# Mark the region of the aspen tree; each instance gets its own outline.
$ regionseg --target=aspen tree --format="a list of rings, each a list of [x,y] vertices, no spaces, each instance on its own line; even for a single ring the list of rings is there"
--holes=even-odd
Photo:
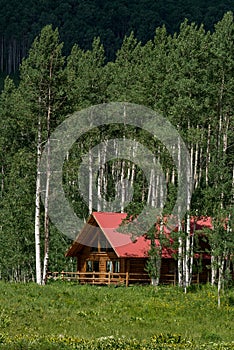
[[[20,90],[26,102],[28,109],[37,122],[37,160],[36,183],[36,199],[35,222],[36,265],[37,284],[46,283],[46,276],[48,267],[49,251],[49,205],[50,187],[49,183],[50,179],[50,146],[47,147],[47,162],[45,174],[40,174],[39,164],[43,146],[50,138],[51,129],[56,126],[61,118],[62,107],[65,101],[64,86],[65,78],[63,70],[64,66],[64,58],[61,53],[63,44],[59,43],[59,34],[57,29],[53,30],[51,24],[43,28],[39,36],[35,39],[29,52],[28,58],[23,60],[20,71],[21,75]],[[44,216],[44,254],[43,277],[40,266],[40,242],[41,236],[40,232],[41,208],[38,197],[43,194],[45,199]],[[41,182],[42,176],[44,177],[45,188],[42,193]]]

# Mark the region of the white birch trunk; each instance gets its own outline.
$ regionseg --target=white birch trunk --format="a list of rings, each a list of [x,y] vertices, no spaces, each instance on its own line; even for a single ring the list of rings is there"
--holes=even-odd
[[[218,306],[220,309],[221,301],[221,293],[223,280],[224,270],[225,258],[220,256],[218,258]]]
[[[92,183],[93,178],[92,163],[93,159],[92,154],[92,150],[89,150],[89,198],[88,202],[89,210],[89,214],[91,214],[93,209],[93,202]]]
[[[51,174],[50,165],[50,125],[52,109],[51,106],[51,96],[52,94],[51,87],[49,84],[48,91],[48,101],[47,116],[46,120],[47,124],[47,154],[46,175],[46,188],[45,192],[44,213],[44,235],[45,239],[44,246],[44,255],[43,272],[42,285],[46,284],[47,275],[49,258],[49,209],[50,187],[50,178]],[[49,78],[50,76],[50,81],[52,81],[53,69],[53,64],[51,61],[50,67]]]
[[[178,283],[181,288],[183,285],[183,239],[181,235],[182,229],[181,222],[179,218],[178,221],[178,231],[179,235],[178,240]]]
[[[221,154],[221,142],[222,126],[222,116],[221,112],[223,111],[220,110],[219,122],[218,137],[218,152],[219,158],[223,159],[223,151]],[[220,209],[223,209],[223,195],[224,197],[223,190],[220,195]],[[222,98],[222,93],[223,89],[220,90],[222,90],[221,93],[221,100]],[[222,182],[222,178],[220,179]],[[222,173],[221,176],[222,177]]]
[[[111,166],[111,173],[113,181],[115,181],[115,163],[113,162]],[[117,187],[115,182],[115,194],[115,196],[117,192],[116,191],[117,191]],[[111,209],[113,212],[113,209],[111,206],[112,209]]]
[[[133,185],[135,177],[135,171],[136,167],[134,162],[132,162],[131,176],[130,181],[130,186],[133,190]],[[133,161],[135,158],[135,156],[137,148],[137,143],[135,141],[135,139],[133,143],[132,156]]]
[[[107,169],[105,169],[105,172],[103,178],[103,190],[106,195],[107,193],[107,187],[108,183],[107,178]],[[103,211],[107,210],[106,209],[106,201],[104,201],[103,204]],[[104,167],[105,168],[108,166],[105,164]]]
[[[194,226],[194,230],[191,235],[190,233],[191,238],[190,247],[190,258],[189,275],[189,285],[191,285],[192,281],[193,266],[194,256],[194,238],[195,228]]]
[[[151,169],[150,178],[150,180],[148,190],[147,200],[147,204],[150,205],[151,201],[152,193],[152,188],[153,184],[152,186],[153,178],[153,169]]]
[[[211,130],[211,126],[209,122],[208,129],[207,141],[206,156],[206,161],[205,178],[206,186],[208,186],[208,179],[209,181],[208,176],[210,160],[210,146]]]
[[[102,150],[100,145],[98,148],[98,155],[99,173],[97,187],[98,200],[97,201],[97,210],[100,211],[104,210],[103,205],[104,202],[102,197],[104,192],[104,185],[105,179],[104,181],[105,173],[104,171],[105,169],[106,155],[107,151],[107,147],[108,141],[106,141],[103,143],[103,147]]]
[[[211,253],[211,282],[212,286],[214,286],[216,282],[217,270],[217,266],[215,265],[217,265],[215,256]]]
[[[121,188],[121,213],[125,212],[124,211],[125,201],[125,189],[126,191],[125,186],[125,181],[124,177],[125,167],[125,160],[123,160],[122,163],[121,176],[120,180]]]
[[[175,185],[175,168],[173,165],[171,177],[171,181],[172,185]],[[175,150],[175,146],[174,144],[172,150],[173,155],[174,157]],[[180,164],[180,160],[178,159],[179,164]],[[179,158],[179,155],[178,156]]]
[[[151,196],[151,205],[152,207],[156,207],[157,205],[157,201],[159,201],[160,191],[160,181],[159,174],[156,175],[155,172],[156,157],[153,157],[153,162],[154,166],[152,179]]]
[[[190,234],[190,216],[187,212],[186,227],[186,236],[185,243],[184,262],[184,267],[183,265],[184,271],[184,289],[185,293],[187,292],[187,288],[190,284],[190,261],[191,253]]]
[[[49,258],[49,200],[50,182],[50,178],[51,174],[50,169],[50,141],[48,137],[47,146],[47,157],[46,178],[46,189],[45,193],[44,210],[44,234],[45,238],[44,247],[44,256],[43,271],[42,284],[45,285],[46,283],[47,274]]]
[[[175,185],[175,168],[173,165],[171,176],[171,181],[172,185]],[[172,151],[173,156],[174,156],[175,150],[175,146],[173,146]],[[178,158],[179,163],[180,165],[180,161]]]
[[[199,185],[201,182],[203,172],[201,171],[203,171],[202,166],[202,160],[203,152],[203,148],[204,147],[200,146],[199,153],[200,157],[199,162],[199,168],[198,177],[198,181],[197,185]],[[203,142],[203,138],[204,136],[202,132],[201,139],[201,145]]]
[[[166,185],[168,185],[170,180],[170,170],[168,167],[166,171],[166,175],[165,182],[166,180]]]
[[[97,183],[97,210],[98,212],[101,211],[101,191],[102,175],[102,167],[103,163],[102,165],[101,153],[100,144],[98,147],[98,159],[99,169],[99,173]]]
[[[41,285],[42,282],[41,277],[42,279],[41,272],[41,268],[40,247],[40,204],[41,182],[41,175],[39,169],[41,154],[41,122],[40,115],[38,121],[37,152],[37,164],[36,185],[36,189],[35,210],[35,247],[36,269],[36,280],[37,284]]]
[[[222,154],[222,156],[223,160],[225,158],[228,145],[228,131],[229,123],[229,119],[225,114],[224,120],[224,124],[222,129],[222,123],[220,126],[221,130],[220,129],[220,133],[223,128],[224,129],[223,134]],[[222,190],[221,195],[221,199],[220,197],[221,203],[221,209],[223,209],[224,205],[224,193]],[[223,179],[222,173],[221,176],[221,183]]]
[[[184,272],[183,268],[184,252],[184,244],[182,235],[181,212],[181,207],[179,203],[178,208],[178,253],[178,282],[179,286],[183,287],[184,283]],[[180,139],[178,139],[178,173],[181,173],[181,154]]]
[[[163,217],[161,214],[160,221],[160,236],[159,243],[160,245],[158,254],[159,254],[157,261],[157,276],[154,282],[156,286],[157,285],[158,285],[160,281],[161,272],[162,258],[162,249],[161,238],[164,233],[164,226]],[[163,206],[163,203],[159,206],[161,206],[161,210]]]
[[[174,186],[175,184],[175,168],[173,167],[172,171],[171,182]]]
[[[105,170],[106,164],[106,158],[107,154],[108,140],[106,140],[105,142],[104,140],[103,153],[102,165],[101,172],[101,195],[107,194],[107,187],[106,174]],[[104,210],[104,204],[105,202],[102,198],[102,203],[101,210]]]
[[[185,287],[185,292],[187,292],[187,287],[190,285],[192,277],[190,271],[192,271],[192,267],[190,264],[194,262],[191,258],[193,255],[193,251],[191,243],[191,239],[190,224],[191,226],[190,220],[190,216],[189,212],[190,212],[191,191],[191,182],[193,178],[192,174],[193,172],[193,147],[191,148],[190,159],[190,171],[188,171],[186,175],[187,187],[187,200],[186,198],[187,206],[186,229],[185,250],[185,264],[184,268],[185,276],[185,284],[184,289]]]
[[[194,161],[193,174],[194,188],[196,189],[198,186],[198,176],[197,172],[198,168],[198,159],[199,147],[198,142],[196,142],[195,149]],[[197,128],[198,129],[199,129],[198,125]]]

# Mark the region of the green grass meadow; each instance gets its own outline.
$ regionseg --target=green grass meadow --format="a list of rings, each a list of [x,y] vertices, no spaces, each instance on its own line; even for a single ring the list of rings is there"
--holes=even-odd
[[[179,287],[167,286],[160,286],[156,288],[149,286],[114,287],[81,285],[67,282],[58,281],[50,282],[45,286],[39,286],[33,283],[23,284],[17,284],[0,282],[0,349],[143,349],[180,349],[184,348],[197,349],[234,349],[234,289],[230,289],[223,297],[220,309],[217,308],[217,289],[210,286],[194,287],[185,295]]]

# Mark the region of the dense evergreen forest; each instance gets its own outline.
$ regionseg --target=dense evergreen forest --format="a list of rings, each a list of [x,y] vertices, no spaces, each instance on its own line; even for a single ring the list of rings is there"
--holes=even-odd
[[[16,72],[21,61],[26,55],[34,39],[45,25],[50,24],[59,29],[61,39],[64,43],[63,52],[66,56],[76,42],[82,49],[90,49],[94,37],[99,37],[105,48],[106,56],[108,60],[114,59],[116,52],[120,47],[124,36],[130,34],[132,30],[137,38],[144,44],[154,36],[155,28],[164,25],[171,34],[179,30],[180,24],[185,18],[199,25],[203,23],[206,30],[213,30],[214,24],[218,22],[227,11],[234,11],[234,4],[232,0],[159,0],[155,1],[149,0],[121,0],[117,1],[101,0],[92,1],[70,0],[11,1],[1,0],[0,5],[1,10],[0,17],[0,71],[8,74]]]
[[[123,38],[128,19],[125,2],[111,13],[126,13],[126,18],[121,16],[123,22],[109,18],[117,26],[113,48],[119,47],[113,60],[108,58],[101,40],[93,36],[102,32],[92,31],[82,45],[74,44],[69,53],[69,46],[75,38],[73,29],[74,24],[61,19],[60,27],[66,40],[63,44],[58,31],[51,25],[44,26],[32,43],[27,56],[21,63],[18,84],[7,76],[0,98],[1,198],[0,223],[0,278],[19,281],[35,280],[35,236],[41,265],[47,270],[73,269],[73,262],[64,259],[64,253],[71,242],[50,222],[47,207],[39,202],[40,186],[40,175],[38,163],[46,142],[55,128],[63,122],[68,114],[96,104],[124,101],[148,107],[166,117],[182,137],[189,151],[194,185],[191,204],[187,209],[187,215],[208,215],[213,217],[215,231],[210,240],[217,268],[223,273],[223,263],[233,257],[234,243],[231,233],[233,229],[234,145],[233,89],[234,85],[234,24],[232,12],[228,12],[216,23],[212,32],[206,30],[204,26],[182,21],[176,34],[171,34],[172,29],[165,26],[154,28],[146,35],[145,29],[136,23],[131,25],[132,30],[137,28],[136,34],[132,32]],[[133,184],[134,192],[132,202],[127,209],[130,213],[139,213],[146,202],[152,206],[160,204],[161,199],[160,180],[153,173],[148,183],[140,167],[131,162],[118,158],[118,149],[116,158],[105,163],[105,152],[110,136],[128,137],[143,144],[153,152],[156,162],[160,162],[165,174],[168,198],[163,211],[168,215],[174,206],[178,182],[177,169],[164,145],[143,132],[133,129],[116,129],[114,125],[107,128],[97,128],[76,142],[70,150],[64,163],[63,185],[67,197],[78,216],[84,220],[93,208],[92,197],[88,205],[83,200],[78,190],[78,168],[82,158],[94,145],[100,145],[99,156],[103,166],[97,177],[98,192],[108,200],[117,195],[125,202],[126,196],[123,180],[127,179]],[[15,12],[26,11],[33,17],[42,13],[29,2],[15,3]],[[74,8],[73,1],[63,2],[58,8],[54,0],[52,8],[61,9],[56,14],[53,22],[66,13],[65,8]],[[82,16],[90,3],[95,13],[97,4],[106,10],[107,2],[88,2],[82,3]],[[23,22],[14,21],[25,28],[25,38],[30,25],[23,15],[16,17]],[[19,33],[18,27],[12,28],[9,23],[8,32],[4,32],[5,38],[13,38],[13,33]],[[188,228],[178,243],[187,247],[190,235]],[[48,15],[47,20],[51,21],[50,12],[46,12],[49,1],[38,2]],[[218,5],[213,8],[215,19],[224,9]],[[178,1],[176,24],[188,9],[181,13]],[[168,11],[173,2],[168,2],[162,9],[157,2],[162,11]],[[223,218],[229,218],[228,229],[224,230]],[[143,0],[140,5],[149,11],[148,2]],[[35,22],[34,34],[43,23]],[[104,210],[103,204],[98,202],[96,210]],[[136,3],[130,2],[135,12],[139,11]],[[87,9],[87,16],[93,26],[93,18]],[[160,23],[164,22],[162,14],[158,19]],[[64,27],[72,29],[65,34]],[[132,151],[133,160],[137,145]],[[90,154],[90,164],[95,161]],[[37,265],[40,274],[43,269]],[[140,18],[132,16],[132,21]],[[87,44],[90,48],[80,47]],[[87,187],[91,180],[87,178]],[[141,42],[136,36],[143,38]],[[150,18],[148,13],[145,21]]]

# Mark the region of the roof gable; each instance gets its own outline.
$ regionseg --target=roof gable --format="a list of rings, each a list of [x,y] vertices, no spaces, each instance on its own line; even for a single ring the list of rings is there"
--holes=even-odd
[[[128,257],[143,258],[147,257],[150,246],[150,240],[145,238],[143,235],[139,237],[133,242],[131,238],[131,234],[125,233],[121,233],[117,231],[118,228],[127,215],[126,213],[100,212],[93,212],[82,230],[78,235],[72,245],[67,252],[65,256],[76,256],[84,245],[89,246],[94,246],[95,242],[95,235],[97,234],[97,230],[101,230],[107,240],[108,241],[118,257]],[[171,257],[171,253],[165,249],[163,251],[163,257]]]
[[[93,212],[71,246],[65,256],[76,256],[82,248],[84,246],[88,246],[92,247],[97,246],[97,242],[96,238],[98,234],[103,233],[107,241],[113,249],[118,257],[131,257],[140,258],[147,257],[150,246],[150,240],[143,235],[139,237],[133,242],[131,238],[131,234],[125,233],[121,233],[117,231],[123,220],[127,217],[127,213],[101,212]],[[212,228],[211,218],[204,217],[199,219],[191,218],[191,229],[201,230],[203,227]],[[171,258],[174,251],[170,248],[162,248],[162,258]],[[156,244],[159,245],[159,241],[156,239]],[[164,231],[167,230],[165,225]]]

